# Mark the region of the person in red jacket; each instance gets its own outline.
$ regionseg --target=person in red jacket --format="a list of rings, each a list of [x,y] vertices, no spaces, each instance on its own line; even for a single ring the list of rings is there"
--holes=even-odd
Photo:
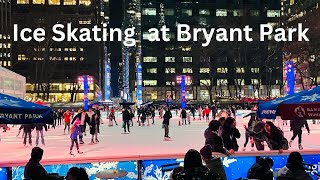
[[[205,110],[206,120],[206,122],[209,122],[209,117],[210,111],[211,111],[209,107],[207,106]]]

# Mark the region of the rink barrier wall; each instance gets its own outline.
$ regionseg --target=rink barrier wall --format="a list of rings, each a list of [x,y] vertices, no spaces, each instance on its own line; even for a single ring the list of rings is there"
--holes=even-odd
[[[126,156],[113,156],[91,157],[86,157],[76,158],[78,157],[59,159],[45,159],[41,160],[41,164],[45,165],[64,164],[71,164],[88,163],[109,162],[128,161],[149,160],[172,159],[174,158],[179,159],[184,158],[185,154],[177,153],[179,154],[162,154],[148,155]],[[288,155],[292,152],[295,152],[291,150],[286,150],[282,153],[280,155],[278,151],[253,151],[255,152],[247,151],[243,151],[235,152],[237,153],[228,157],[249,157],[272,156],[284,156]],[[5,167],[24,166],[27,164],[28,160],[23,160],[1,161],[0,159],[0,167]],[[320,150],[303,150],[300,154],[307,155],[320,155]],[[213,153],[213,155],[217,155],[222,157],[226,157],[226,156],[219,153]]]

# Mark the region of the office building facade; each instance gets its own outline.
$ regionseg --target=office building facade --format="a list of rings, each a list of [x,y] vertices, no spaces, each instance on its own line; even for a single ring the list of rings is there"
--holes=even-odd
[[[281,50],[282,44],[273,41],[271,36],[270,41],[260,42],[257,37],[259,32],[259,25],[263,23],[272,25],[274,27],[280,27],[281,4],[280,0],[266,1],[242,0],[238,1],[228,0],[230,1],[184,0],[177,0],[173,1],[165,0],[142,0],[141,5],[141,16],[142,56],[141,60],[143,69],[143,101],[156,100],[164,100],[170,97],[179,101],[180,95],[180,88],[176,81],[177,77],[181,75],[189,76],[191,80],[186,88],[187,100],[207,101],[219,98],[228,99],[240,99],[243,97],[271,97],[280,96],[282,79],[282,55]],[[205,40],[200,37],[197,42],[177,42],[176,31],[177,24],[187,24],[192,28],[214,28],[223,27],[227,28],[234,27],[238,27],[242,28],[247,24],[255,30],[251,33],[255,41],[252,42],[217,42],[213,41],[209,46],[205,48],[200,45]],[[156,27],[159,28],[164,24],[171,29],[167,36],[171,39],[170,42],[150,42],[148,39],[149,36],[148,29]]]
[[[80,42],[70,41],[56,42],[52,40],[53,33],[51,29],[54,24],[63,24],[72,23],[72,28],[90,28],[97,24],[108,21],[108,1],[78,0],[18,0],[13,3],[12,8],[13,24],[18,24],[20,29],[26,27],[33,29],[40,27],[46,29],[46,39],[40,43],[34,41],[28,42],[18,41],[13,43],[12,50],[12,69],[16,72],[23,75],[27,78],[27,92],[28,98],[39,98],[53,102],[66,101],[75,101],[80,100],[84,97],[80,95],[84,88],[76,83],[79,76],[86,75],[92,76],[94,80],[94,84],[90,86],[89,95],[89,100],[93,100],[101,95],[101,87],[103,79],[103,68],[104,42]]]
[[[0,3],[0,66],[7,67],[5,68],[10,68],[11,66],[11,39],[10,35],[11,29],[11,24],[12,20],[11,15],[11,1],[9,0],[1,0]]]

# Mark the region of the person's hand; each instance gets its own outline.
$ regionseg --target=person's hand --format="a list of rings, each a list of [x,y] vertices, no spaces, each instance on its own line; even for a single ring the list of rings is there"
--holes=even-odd
[[[232,149],[230,149],[229,152],[231,155],[235,153],[236,152]]]
[[[310,131],[308,131],[308,135],[310,135]]]
[[[283,149],[279,149],[279,154],[283,153]]]

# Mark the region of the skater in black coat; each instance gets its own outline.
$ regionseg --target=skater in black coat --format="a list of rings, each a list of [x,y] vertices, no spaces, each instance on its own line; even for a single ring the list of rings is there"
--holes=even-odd
[[[163,126],[165,130],[165,134],[164,137],[166,138],[170,138],[169,135],[169,122],[172,117],[171,111],[167,108],[165,108],[165,113],[163,117]]]
[[[99,142],[98,138],[99,128],[100,122],[100,118],[99,114],[93,114],[91,120],[89,124],[90,126],[90,133],[92,136],[91,143],[94,143],[94,137],[95,135],[95,140],[97,144]]]
[[[125,133],[127,132],[126,127],[127,127],[129,134],[130,132],[130,127],[129,122],[131,118],[131,115],[127,108],[126,107],[122,113],[123,123],[124,133]]]
[[[225,122],[222,128],[222,137],[224,145],[225,146],[227,150],[231,150],[238,151],[239,147],[238,142],[237,144],[237,139],[240,138],[240,133],[238,129],[236,127],[236,123],[234,118],[230,117],[228,117],[225,121]]]
[[[24,138],[23,143],[25,147],[27,138],[28,136],[29,140],[29,145],[32,146],[32,141],[31,136],[32,138],[31,134],[32,130],[36,127],[34,125],[30,124],[24,124],[26,125],[21,125],[20,129],[19,130],[23,129],[24,135],[23,134]]]
[[[298,146],[301,151],[303,148],[301,144],[302,142],[302,128],[305,126],[308,132],[308,134],[310,134],[310,130],[307,122],[305,119],[298,119],[290,121],[290,131],[293,131],[293,135],[289,143],[290,148],[293,141],[296,137],[297,135],[298,137],[298,144],[299,144]]]

